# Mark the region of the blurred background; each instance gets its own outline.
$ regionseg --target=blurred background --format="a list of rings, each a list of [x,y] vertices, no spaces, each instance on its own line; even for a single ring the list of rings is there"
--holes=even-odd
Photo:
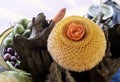
[[[0,0],[0,34],[8,28],[10,27],[10,24],[13,24],[23,18],[27,18],[31,20],[32,18],[37,16],[37,14],[41,13],[39,12],[44,12],[44,13],[48,19],[51,19],[55,14],[56,13],[62,8],[63,8],[63,7],[67,9],[67,14],[65,15],[76,14],[81,15],[85,15],[90,5],[95,4],[99,4],[100,0],[53,0],[55,1],[51,0]],[[113,0],[115,1],[119,3],[120,3],[120,0]],[[107,0],[101,0],[103,2]]]

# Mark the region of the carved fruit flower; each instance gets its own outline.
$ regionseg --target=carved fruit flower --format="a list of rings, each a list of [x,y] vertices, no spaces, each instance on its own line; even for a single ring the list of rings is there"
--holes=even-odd
[[[59,65],[65,69],[72,71],[80,72],[83,71],[89,70],[96,66],[103,58],[105,56],[106,44],[106,39],[104,33],[100,27],[97,24],[86,18],[78,16],[69,16],[62,20],[58,23],[55,26],[51,32],[48,38],[48,46],[47,44],[48,50],[54,61],[58,63],[58,65]]]
[[[69,39],[76,41],[78,41],[82,39],[85,33],[85,29],[84,28],[81,24],[71,23],[68,27],[67,31],[67,35]]]

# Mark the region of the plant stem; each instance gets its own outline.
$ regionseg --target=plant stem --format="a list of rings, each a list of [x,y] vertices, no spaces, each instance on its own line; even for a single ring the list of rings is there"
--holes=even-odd
[[[99,7],[100,5],[99,10],[100,14],[102,11],[102,0],[100,0],[100,4]]]

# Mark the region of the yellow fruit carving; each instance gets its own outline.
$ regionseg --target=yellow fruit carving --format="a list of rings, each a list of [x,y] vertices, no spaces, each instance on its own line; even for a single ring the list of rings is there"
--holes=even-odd
[[[106,41],[104,33],[100,27],[96,24],[90,20],[86,18],[78,16],[69,16],[64,19],[57,24],[56,25],[51,32],[48,38],[48,43],[47,48],[48,46],[48,52],[49,50],[50,54],[55,61],[62,67],[68,70],[79,72],[92,69],[94,67],[101,61],[105,54],[106,45]],[[78,37],[82,37],[78,39],[74,38],[71,39],[71,36],[69,37],[68,27],[70,26],[79,25],[76,27],[80,27],[79,31],[76,32],[79,32],[75,34]],[[75,25],[72,25],[70,24],[74,24]],[[82,27],[83,30],[81,30]],[[73,33],[74,34],[74,30]]]

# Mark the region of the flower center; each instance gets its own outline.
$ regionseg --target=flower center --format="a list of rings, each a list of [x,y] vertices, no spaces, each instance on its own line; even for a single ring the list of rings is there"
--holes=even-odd
[[[71,23],[68,27],[67,32],[67,36],[70,40],[77,41],[81,40],[83,37],[85,33],[85,29],[84,28],[81,24]]]

